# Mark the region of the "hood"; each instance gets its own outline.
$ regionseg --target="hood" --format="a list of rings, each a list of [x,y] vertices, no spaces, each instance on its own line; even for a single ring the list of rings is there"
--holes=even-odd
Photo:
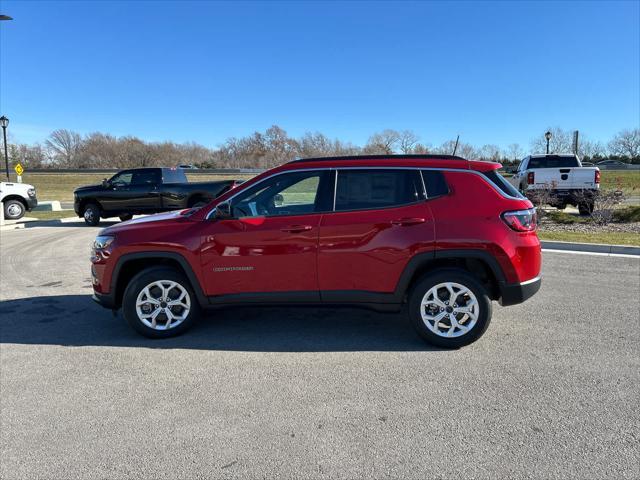
[[[96,185],[92,185],[82,186],[75,189],[74,192],[75,193],[86,191],[93,191],[97,189],[102,189],[102,184],[94,184]]]
[[[145,227],[146,226],[155,226],[164,223],[170,223],[187,219],[188,217],[181,215],[184,210],[177,210],[168,212],[150,215],[135,219],[119,223],[115,225],[106,228],[102,230],[105,234],[116,233],[119,231],[139,228],[139,226]]]
[[[16,193],[19,192],[24,192],[24,196],[28,196],[26,192],[30,189],[36,188],[31,184],[11,182],[0,182],[0,191],[6,192],[8,195],[12,192]]]

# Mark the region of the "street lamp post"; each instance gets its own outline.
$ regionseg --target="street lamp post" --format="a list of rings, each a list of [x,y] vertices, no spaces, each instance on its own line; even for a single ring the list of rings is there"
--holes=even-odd
[[[547,131],[544,136],[545,136],[546,142],[546,153],[548,156],[549,152],[549,144],[550,140],[552,137],[552,133],[549,131]]]
[[[8,155],[7,144],[7,136],[6,131],[9,123],[9,119],[5,116],[1,116],[0,119],[0,126],[2,127],[3,133],[4,146],[5,164],[7,180],[8,181],[10,180],[9,173]]]

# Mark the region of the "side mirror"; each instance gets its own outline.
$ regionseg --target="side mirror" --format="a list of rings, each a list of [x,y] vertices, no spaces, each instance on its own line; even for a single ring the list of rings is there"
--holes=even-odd
[[[231,205],[229,202],[222,202],[216,206],[214,215],[216,219],[227,219],[232,218]]]
[[[273,198],[274,202],[274,203],[276,206],[280,206],[284,203],[284,199],[283,195],[279,194],[275,194]]]
[[[107,178],[103,178],[102,182],[102,186],[103,188],[107,188],[109,185],[109,180]]]

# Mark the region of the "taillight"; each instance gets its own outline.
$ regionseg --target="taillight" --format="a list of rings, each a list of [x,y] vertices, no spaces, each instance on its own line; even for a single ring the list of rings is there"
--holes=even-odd
[[[535,208],[533,209],[515,211],[509,211],[502,214],[502,218],[509,227],[518,232],[526,232],[535,231],[537,227],[537,216]]]
[[[599,170],[596,170],[595,173],[594,182],[595,184],[599,184],[600,182],[601,174]]]
[[[529,185],[533,185],[535,182],[535,173],[533,172],[528,172],[527,177],[527,184]]]

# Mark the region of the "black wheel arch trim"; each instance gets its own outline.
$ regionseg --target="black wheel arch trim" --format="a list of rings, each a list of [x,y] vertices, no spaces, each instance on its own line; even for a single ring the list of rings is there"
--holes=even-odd
[[[450,250],[435,250],[418,254],[411,258],[405,267],[401,275],[394,293],[394,300],[398,302],[402,302],[405,294],[409,289],[413,278],[416,272],[422,267],[435,260],[448,259],[475,259],[483,261],[490,268],[498,283],[498,287],[501,293],[506,283],[506,278],[503,271],[495,257],[486,251],[473,249],[452,249]]]
[[[135,252],[122,255],[117,261],[111,276],[110,290],[108,296],[112,297],[112,304],[117,308],[121,307],[116,296],[119,276],[122,269],[128,262],[143,259],[153,259],[155,258],[164,260],[169,259],[177,262],[185,273],[197,298],[200,305],[204,307],[209,303],[207,297],[202,290],[200,282],[190,264],[183,255],[175,252],[161,251],[155,251],[151,252]],[[153,267],[152,263],[149,267]]]

